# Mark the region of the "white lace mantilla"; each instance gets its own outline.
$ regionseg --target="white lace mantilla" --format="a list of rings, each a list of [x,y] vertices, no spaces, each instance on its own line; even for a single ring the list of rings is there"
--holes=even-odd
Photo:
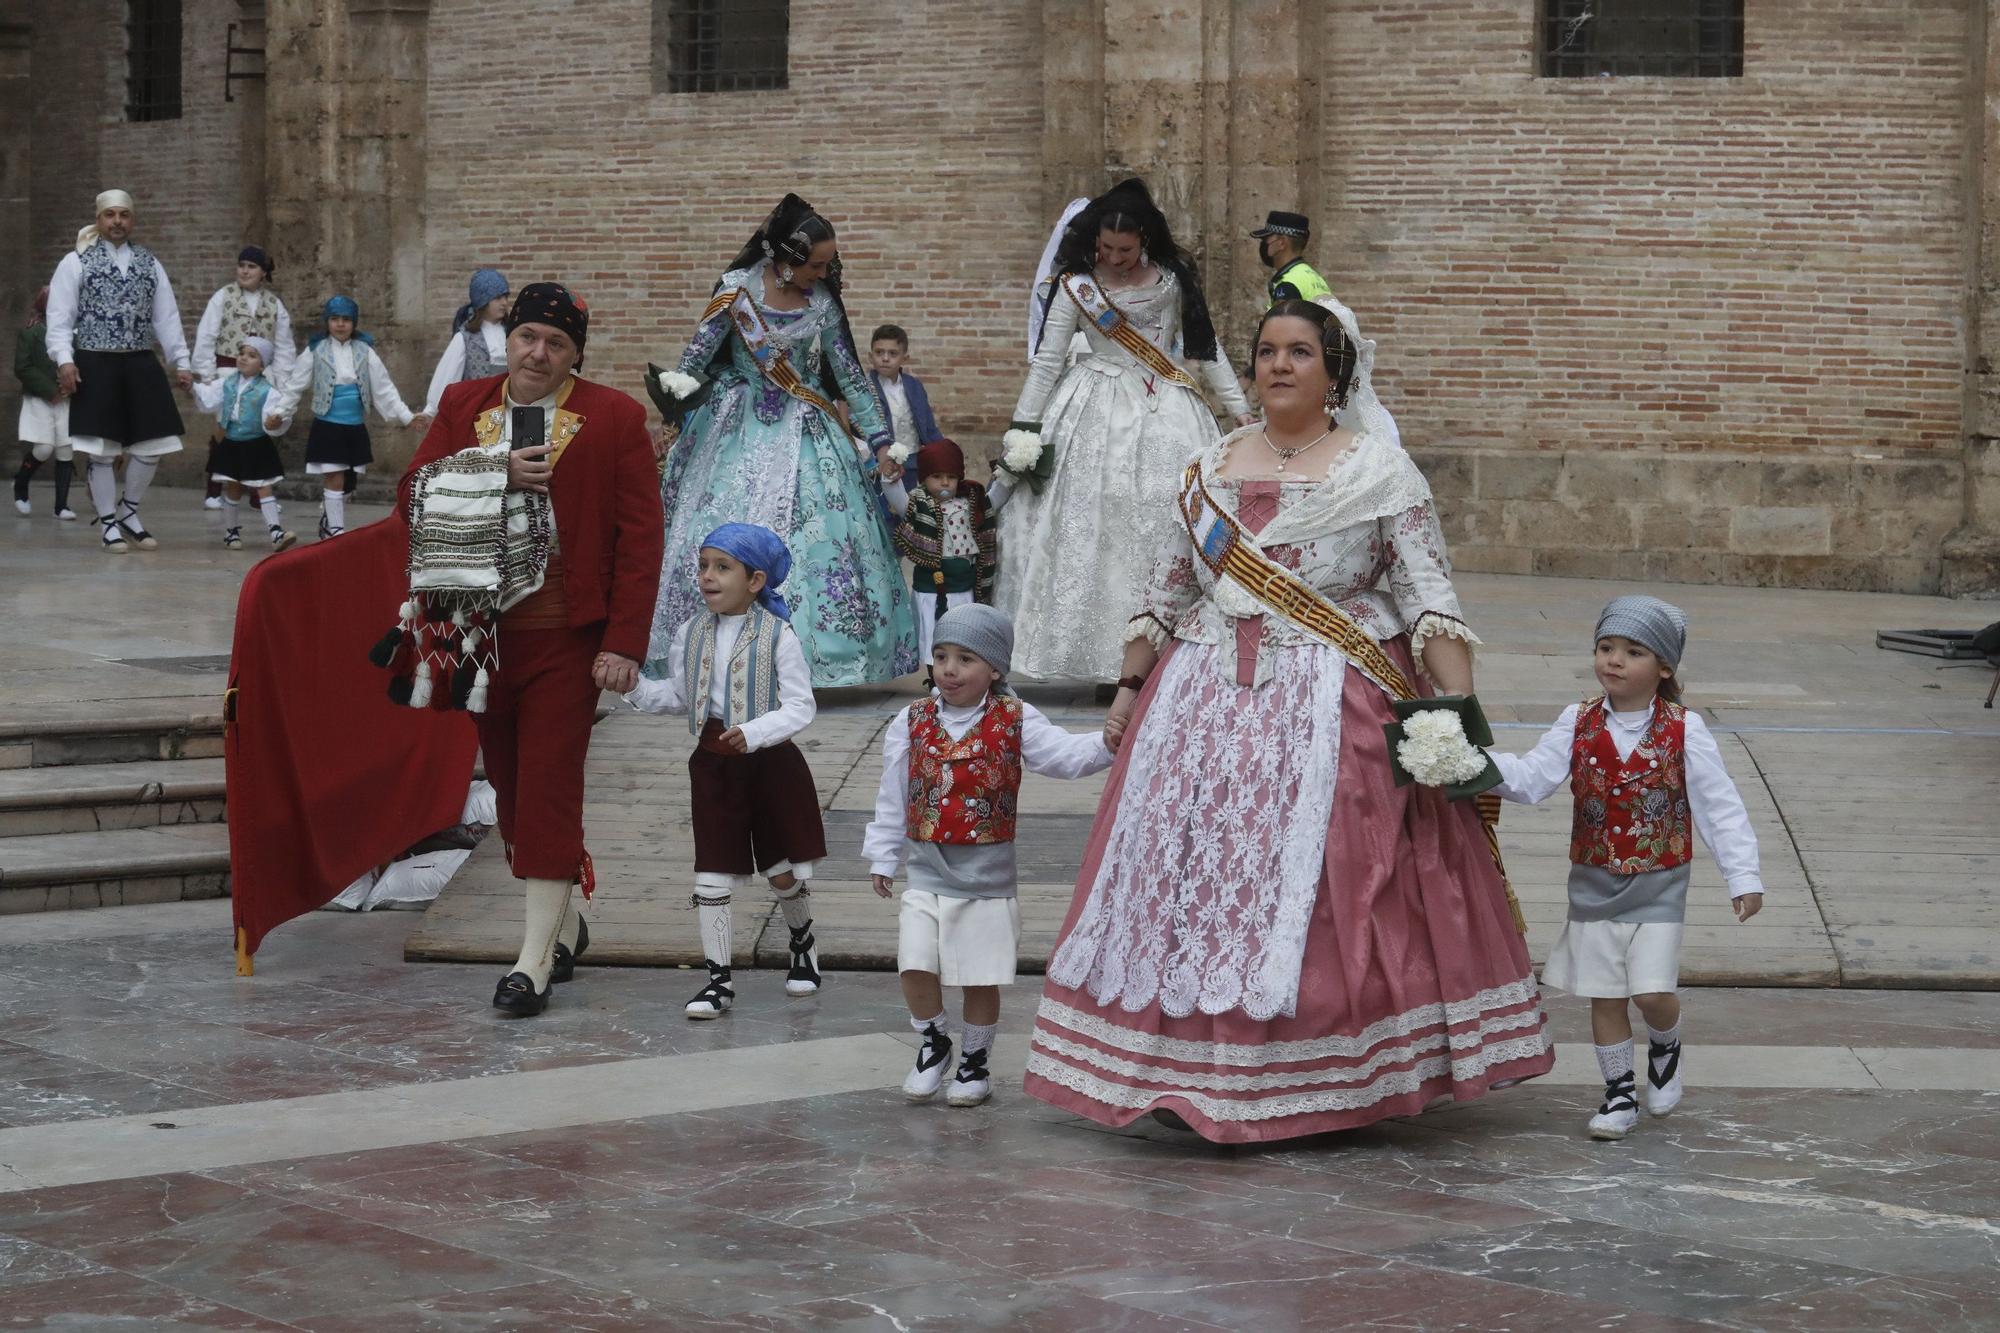
[[[1245,691],[1213,663],[1218,647],[1188,644],[1169,659],[1143,726],[1128,741],[1134,748],[1110,834],[1083,911],[1048,965],[1051,980],[1135,1012],[1156,1002],[1170,1017],[1242,1011],[1261,1020],[1294,1013],[1307,932],[1321,876],[1337,776],[1345,663],[1336,655],[1295,648],[1275,654],[1273,678],[1265,688]]]

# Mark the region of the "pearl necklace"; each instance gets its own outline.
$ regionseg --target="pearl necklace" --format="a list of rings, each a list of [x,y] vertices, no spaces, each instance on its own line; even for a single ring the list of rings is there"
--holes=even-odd
[[[1281,448],[1272,441],[1268,434],[1268,428],[1260,431],[1260,435],[1267,447],[1280,458],[1281,467],[1288,464],[1297,456],[1312,449],[1325,440],[1332,432],[1332,426],[1306,444],[1292,448]]]

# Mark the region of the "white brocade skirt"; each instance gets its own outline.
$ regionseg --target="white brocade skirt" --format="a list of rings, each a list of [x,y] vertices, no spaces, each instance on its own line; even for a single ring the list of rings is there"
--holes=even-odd
[[[1038,495],[1024,485],[1015,489],[1000,514],[999,567],[995,601],[1015,624],[1013,671],[1019,677],[1110,682],[1120,674],[1127,623],[1136,612],[1154,561],[1179,521],[1175,500],[1182,471],[1196,453],[1220,437],[1213,414],[1197,391],[1145,376],[1102,357],[1086,357],[1065,374],[1051,397],[1041,433],[1045,449],[1053,451],[1053,473]]]

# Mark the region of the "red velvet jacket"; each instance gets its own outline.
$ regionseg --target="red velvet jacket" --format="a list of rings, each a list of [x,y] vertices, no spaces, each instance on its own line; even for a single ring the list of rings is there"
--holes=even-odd
[[[664,522],[659,482],[642,405],[622,392],[578,378],[562,406],[585,423],[562,454],[549,486],[561,556],[563,591],[572,627],[605,621],[600,650],[643,662],[648,649],[664,547]],[[473,424],[480,413],[503,402],[505,375],[454,384],[445,390],[436,416],[398,489],[404,504],[415,469],[474,444]]]

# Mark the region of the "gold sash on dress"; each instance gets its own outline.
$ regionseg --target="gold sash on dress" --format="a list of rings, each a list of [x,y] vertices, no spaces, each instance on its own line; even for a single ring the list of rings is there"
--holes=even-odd
[[[1229,578],[1256,599],[1270,613],[1319,642],[1336,649],[1393,698],[1406,702],[1420,697],[1409,680],[1374,637],[1308,583],[1266,556],[1233,515],[1216,502],[1206,487],[1198,460],[1185,471],[1180,502],[1181,515],[1196,555],[1217,579]],[[1501,798],[1489,791],[1474,799],[1515,925],[1525,936],[1525,920],[1506,874],[1497,835]]]
[[[1162,349],[1135,326],[1110,300],[1102,285],[1092,277],[1067,273],[1061,280],[1063,287],[1079,308],[1104,335],[1129,353],[1153,374],[1190,389],[1196,388],[1195,380]]]
[[[721,290],[711,299],[702,316],[703,323],[727,310],[761,374],[785,393],[826,413],[855,440],[863,438],[844,422],[834,404],[800,378],[783,347],[777,344],[747,287]]]

